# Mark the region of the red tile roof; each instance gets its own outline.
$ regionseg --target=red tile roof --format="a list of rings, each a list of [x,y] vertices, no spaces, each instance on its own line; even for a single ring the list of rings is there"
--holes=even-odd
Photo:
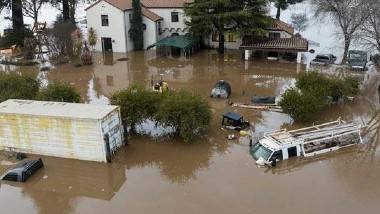
[[[132,0],[100,0],[91,5],[84,10],[86,10],[90,9],[92,7],[102,1],[104,1],[119,9],[123,11],[132,9]],[[142,15],[146,17],[153,21],[155,21],[162,20],[163,18],[153,12],[149,10],[143,5],[142,6]],[[145,0],[148,1],[152,1],[150,0]]]
[[[262,50],[285,51],[289,51],[304,52],[308,51],[308,42],[306,39],[297,37],[291,37],[293,38],[288,38],[270,39],[258,41],[244,41],[244,42],[240,47],[240,49],[245,49]]]
[[[141,0],[141,4],[146,7],[149,8],[183,8],[186,2],[187,3],[193,1],[191,0]],[[87,7],[86,10],[87,10],[95,5],[100,2],[103,1],[107,2],[117,8],[124,11],[124,10],[128,10],[132,9],[132,0],[100,0]]]
[[[163,19],[163,18],[155,13],[144,7],[140,8],[142,9],[142,12],[143,16],[144,16],[151,20],[155,22]]]
[[[294,28],[290,25],[280,20],[276,20],[278,19],[274,20],[272,26],[268,29],[271,30],[277,30],[284,31],[292,35],[294,34]]]

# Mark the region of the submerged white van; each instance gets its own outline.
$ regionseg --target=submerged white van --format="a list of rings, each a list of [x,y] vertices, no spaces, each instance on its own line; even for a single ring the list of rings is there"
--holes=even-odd
[[[362,124],[355,122],[347,122],[339,119],[335,121],[300,129],[290,131],[284,130],[275,131],[270,133],[266,133],[256,144],[251,147],[251,153],[258,165],[265,166],[263,165],[275,166],[277,162],[291,158],[301,156],[308,157],[317,155],[338,150],[338,149],[354,145],[362,142],[361,133]]]

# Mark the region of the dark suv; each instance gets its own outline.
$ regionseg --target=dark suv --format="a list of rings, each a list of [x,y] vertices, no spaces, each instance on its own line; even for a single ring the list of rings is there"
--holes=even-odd
[[[32,160],[31,159],[27,160],[24,160],[17,164],[6,172],[1,178],[1,180],[11,181],[20,182],[26,182],[28,178],[29,178],[37,171],[41,168],[43,167],[43,163],[41,159],[36,160]]]

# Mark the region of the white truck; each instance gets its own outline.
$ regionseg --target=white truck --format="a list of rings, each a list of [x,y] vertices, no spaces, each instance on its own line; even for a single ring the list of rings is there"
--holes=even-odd
[[[362,143],[361,132],[362,125],[357,122],[348,122],[338,119],[338,120],[331,122],[295,130],[290,131],[282,130],[266,133],[256,144],[251,147],[251,155],[255,158],[258,165],[265,166],[263,165],[275,166],[277,162],[291,158],[300,156],[307,157],[313,156],[329,152],[335,151],[339,149],[357,144]]]

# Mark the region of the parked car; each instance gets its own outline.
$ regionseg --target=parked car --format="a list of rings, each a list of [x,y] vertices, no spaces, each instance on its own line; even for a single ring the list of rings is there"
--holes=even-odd
[[[219,80],[215,85],[211,92],[210,96],[213,98],[219,98],[228,99],[230,97],[231,93],[231,87],[229,83],[223,80]]]
[[[248,128],[250,125],[249,121],[245,121],[242,115],[239,114],[234,112],[228,112],[224,114],[223,113],[222,123],[222,127],[225,128],[238,131]]]
[[[36,172],[41,168],[43,167],[43,163],[41,159],[36,160],[31,159],[25,160],[24,160],[17,164],[13,167],[5,172],[3,176],[0,177],[1,178],[0,180],[12,181],[17,182],[25,182]]]
[[[348,62],[351,68],[357,70],[365,71],[367,67],[367,64],[368,56],[367,52],[358,50],[350,50],[348,56]]]
[[[312,60],[311,64],[318,65],[325,65],[334,64],[337,59],[337,57],[332,54],[325,54],[321,55],[318,55]]]

